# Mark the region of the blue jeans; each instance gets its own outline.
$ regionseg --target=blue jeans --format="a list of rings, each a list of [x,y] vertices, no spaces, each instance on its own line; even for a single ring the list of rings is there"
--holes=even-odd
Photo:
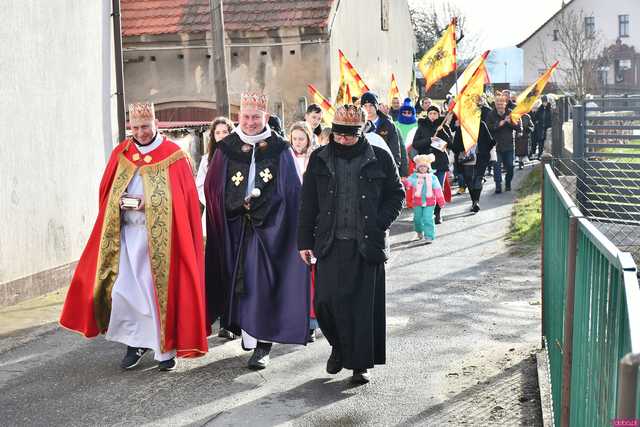
[[[497,189],[501,187],[502,177],[502,165],[506,169],[505,185],[510,188],[514,172],[513,159],[514,161],[514,151],[512,150],[507,151],[497,152],[497,160],[494,167],[494,179]]]

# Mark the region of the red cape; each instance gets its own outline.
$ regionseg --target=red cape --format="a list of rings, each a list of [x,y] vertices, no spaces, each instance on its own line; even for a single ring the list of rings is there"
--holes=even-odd
[[[130,140],[125,140],[114,149],[105,169],[99,188],[99,211],[94,227],[76,268],[61,315],[60,324],[64,327],[90,337],[106,332],[110,313],[111,290],[117,276],[119,247],[119,208],[112,205],[119,200],[119,194],[126,186],[137,169],[153,182],[156,191],[162,200],[157,204],[157,194],[149,194],[145,177],[145,203],[147,207],[147,215],[152,215],[147,222],[152,270],[156,292],[156,300],[161,322],[161,348],[163,352],[176,350],[178,357],[197,357],[207,352],[208,347],[206,338],[210,329],[205,323],[204,262],[202,231],[198,197],[190,164],[186,156],[175,143],[165,139],[159,147],[146,155],[142,154]],[[158,222],[158,218],[167,220],[172,226],[167,234],[166,224]],[[163,236],[154,239],[157,230],[164,230]],[[168,267],[162,255],[168,256],[170,260]],[[156,216],[155,212],[159,212],[166,216]],[[110,250],[112,246],[117,247],[116,251]]]

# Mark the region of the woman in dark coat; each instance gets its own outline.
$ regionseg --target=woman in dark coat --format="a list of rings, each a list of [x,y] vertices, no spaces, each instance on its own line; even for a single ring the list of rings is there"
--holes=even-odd
[[[521,118],[517,131],[515,146],[515,154],[518,159],[519,169],[523,169],[524,161],[524,157],[529,155],[529,143],[530,137],[534,131],[534,126],[533,122],[528,114],[524,114]]]
[[[480,210],[479,201],[482,190],[484,173],[490,161],[490,152],[496,144],[485,122],[481,120],[477,144],[467,152],[465,152],[461,131],[456,132],[455,136],[451,145],[451,149],[455,154],[456,159],[463,174],[472,203],[471,212],[477,213]]]
[[[436,105],[431,105],[427,110],[427,118],[420,119],[418,122],[418,128],[414,137],[412,145],[415,150],[420,154],[435,154],[435,161],[431,166],[443,189],[445,185],[446,174],[449,170],[449,159],[447,153],[446,148],[442,151],[432,146],[432,137],[438,137],[447,143],[447,145],[451,144],[453,138],[449,126],[443,122],[444,118],[440,117],[440,110]],[[441,210],[439,206],[435,207],[435,224],[441,224]]]

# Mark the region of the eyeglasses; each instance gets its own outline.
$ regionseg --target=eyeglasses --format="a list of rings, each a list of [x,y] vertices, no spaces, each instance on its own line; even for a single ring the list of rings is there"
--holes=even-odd
[[[333,133],[334,137],[334,138],[338,138],[342,139],[347,138],[356,137],[356,135],[340,133],[335,132]]]

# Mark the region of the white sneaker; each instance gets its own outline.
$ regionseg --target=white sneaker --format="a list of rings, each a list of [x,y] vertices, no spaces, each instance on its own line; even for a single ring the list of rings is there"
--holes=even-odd
[[[422,240],[424,236],[423,235],[423,234],[418,232],[417,234],[416,232],[416,240]]]

